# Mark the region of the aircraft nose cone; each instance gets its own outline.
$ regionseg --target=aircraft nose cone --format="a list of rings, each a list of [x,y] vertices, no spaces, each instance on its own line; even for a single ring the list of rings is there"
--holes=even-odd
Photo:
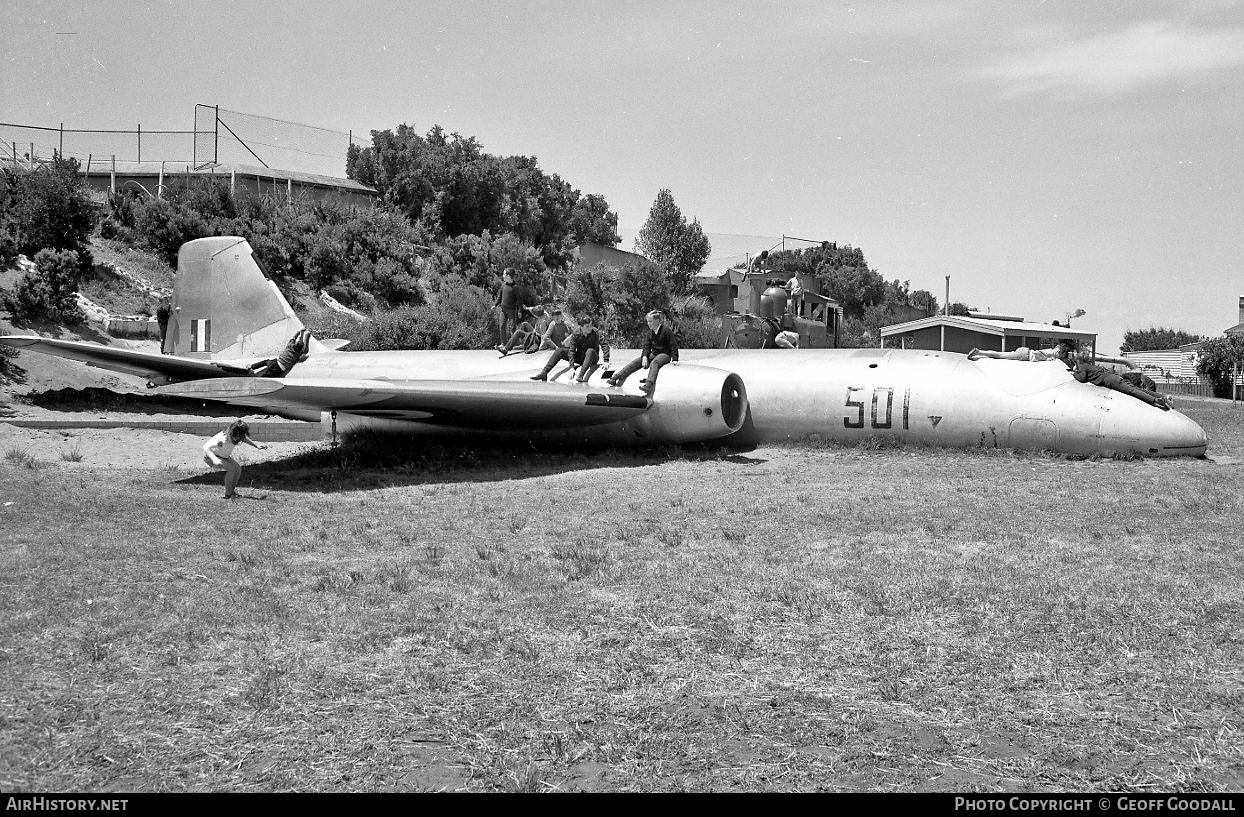
[[[1134,453],[1150,457],[1189,456],[1203,456],[1206,450],[1208,438],[1200,425],[1177,410],[1164,411],[1137,400],[1113,401],[1110,414],[1102,423],[1103,439],[1119,441],[1119,451],[1106,453]]]
[[[1159,453],[1147,452],[1155,456],[1180,455],[1204,456],[1207,446],[1207,435],[1200,425],[1180,412],[1173,410],[1163,413],[1165,416],[1162,433],[1158,439]]]

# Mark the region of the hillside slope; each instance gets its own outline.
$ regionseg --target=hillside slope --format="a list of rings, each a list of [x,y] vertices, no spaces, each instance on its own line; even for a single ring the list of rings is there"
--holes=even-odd
[[[155,314],[160,296],[172,291],[175,273],[159,256],[114,240],[94,237],[90,244],[95,260],[95,273],[82,283],[80,292],[113,315]],[[80,362],[37,353],[24,353],[16,358],[17,376],[9,379],[0,378],[0,415],[39,415],[42,411],[36,405],[46,393],[63,390],[105,390],[119,394],[145,395],[147,391],[145,379],[92,367]],[[0,334],[34,334],[57,339],[96,342],[116,347],[154,352],[159,351],[159,341],[152,339],[123,339],[109,336],[96,324],[62,326],[42,321],[18,321],[0,308]],[[324,319],[328,311],[306,284],[298,280],[282,290],[303,322],[314,327]],[[25,270],[16,266],[0,271],[0,288],[13,289]],[[82,402],[91,406],[98,402],[97,397],[84,395]]]

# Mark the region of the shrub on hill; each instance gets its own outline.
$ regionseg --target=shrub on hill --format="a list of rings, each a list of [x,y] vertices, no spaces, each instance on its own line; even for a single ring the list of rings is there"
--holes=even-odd
[[[44,249],[37,253],[34,259],[35,269],[27,272],[22,276],[13,292],[4,292],[2,298],[4,307],[17,319],[43,318],[57,323],[72,324],[84,322],[85,318],[74,297],[78,288],[81,272],[81,259],[75,250],[52,250]]]
[[[152,249],[174,266],[181,244],[196,238],[214,235],[237,235],[247,238],[263,271],[276,280],[305,279],[314,289],[328,289],[345,304],[370,311],[378,305],[414,305],[425,301],[420,282],[425,265],[420,257],[430,240],[425,230],[412,225],[400,214],[382,209],[365,210],[322,203],[286,202],[272,197],[235,199],[224,182],[196,183],[173,187],[163,199],[112,197],[106,232],[127,237]]]
[[[0,221],[0,268],[4,268],[10,266],[15,263],[19,254],[17,240],[9,224],[5,221]]]
[[[0,219],[7,223],[6,231],[16,243],[17,251],[31,258],[43,249],[76,251],[83,267],[89,267],[91,261],[88,246],[89,238],[97,222],[96,212],[88,194],[85,182],[78,174],[79,164],[74,158],[67,159],[55,154],[52,162],[27,173],[5,173],[5,192],[0,198]]]
[[[145,245],[160,254],[171,266],[176,266],[179,248],[186,242],[211,235],[208,222],[194,210],[179,203],[161,199],[151,199],[140,205],[135,215],[135,229]]]
[[[6,346],[0,346],[0,384],[12,382],[20,382],[25,374],[24,370],[15,362],[20,353],[16,349]]]
[[[721,317],[714,308],[712,302],[705,298],[696,295],[685,299],[680,306],[674,307],[672,318],[677,331],[678,342],[681,348],[692,349],[701,349],[716,348],[721,342]]]
[[[368,321],[352,326],[338,322],[332,328],[343,332],[340,336],[351,340],[350,351],[403,349],[458,350],[487,348],[493,344],[494,321],[492,317],[492,297],[481,288],[470,285],[462,277],[451,277],[431,303],[378,311]]]

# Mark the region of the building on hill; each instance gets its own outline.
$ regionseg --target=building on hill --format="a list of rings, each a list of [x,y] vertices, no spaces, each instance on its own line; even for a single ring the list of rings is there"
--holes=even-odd
[[[232,193],[239,197],[269,196],[291,202],[298,201],[328,202],[352,206],[373,207],[379,199],[378,191],[353,180],[241,164],[221,164],[196,170],[184,163],[170,162],[132,162],[91,160],[82,163],[80,171],[88,184],[101,198],[115,191],[140,190],[154,196],[160,196],[173,185],[227,183]]]
[[[644,256],[620,250],[608,245],[591,242],[584,242],[573,251],[568,272],[584,269],[590,269],[601,263],[605,268],[614,272],[631,265],[647,261]],[[549,296],[555,300],[565,296],[567,279],[565,275],[553,273],[553,291]]]
[[[621,250],[614,247],[593,242],[584,242],[575,250],[573,266],[590,268],[598,264],[603,264],[607,267],[615,270],[649,260],[641,255]]]
[[[693,286],[711,300],[717,313],[724,314],[738,310],[738,300],[750,301],[750,295],[741,295],[747,276],[744,269],[733,268],[715,272],[702,271],[693,278]]]

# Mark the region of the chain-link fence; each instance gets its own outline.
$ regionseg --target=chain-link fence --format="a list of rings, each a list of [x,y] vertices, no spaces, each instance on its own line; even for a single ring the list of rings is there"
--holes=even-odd
[[[52,127],[0,122],[0,161],[26,167],[49,161],[55,153],[79,160],[84,166],[90,161],[100,163],[115,156],[117,160],[131,162],[176,162],[189,163],[193,161],[193,132],[161,129],[144,129],[141,124],[132,129],[89,129],[60,126]]]
[[[196,163],[201,165],[207,162],[248,164],[317,174],[341,178],[346,175],[346,153],[351,142],[365,148],[370,140],[347,132],[221,108],[196,105],[195,147]]]
[[[145,164],[182,164],[196,168],[235,164],[344,178],[347,149],[351,142],[365,148],[370,142],[368,136],[205,105],[195,105],[193,130],[153,129],[137,123],[134,128],[102,129],[0,122],[0,164],[27,167],[50,160],[55,152],[96,166],[112,160]]]

